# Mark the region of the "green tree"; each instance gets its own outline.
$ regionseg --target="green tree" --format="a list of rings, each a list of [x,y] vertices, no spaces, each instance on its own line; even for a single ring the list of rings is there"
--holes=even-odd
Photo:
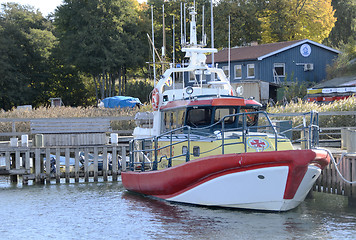
[[[17,105],[28,104],[37,105],[44,100],[44,87],[48,81],[50,76],[48,69],[48,59],[50,50],[53,46],[55,38],[51,32],[49,21],[42,17],[41,13],[33,10],[33,8],[12,3],[1,4],[0,19],[0,73],[1,77],[0,82],[1,91],[0,96],[0,108],[9,109]]]
[[[273,0],[266,2],[265,7],[260,13],[260,18],[262,30],[262,42],[267,43],[285,41],[304,39],[309,39],[320,43],[329,36],[330,32],[334,26],[336,19],[334,16],[335,9],[334,11],[331,5],[331,0],[318,1],[318,0]]]
[[[237,0],[223,0],[215,7],[214,12],[217,17],[214,19],[215,37],[216,35],[215,41],[216,45],[220,47],[228,47],[228,18],[230,15],[231,42],[231,46],[241,46],[249,43],[255,41],[259,41],[261,37],[261,25],[257,17],[259,11],[262,3],[261,1]]]
[[[326,39],[325,43],[335,47],[341,48],[343,44],[347,44],[349,41],[356,40],[356,0],[333,0],[331,4],[335,10],[335,16],[337,19],[335,26],[332,30],[328,39]]]
[[[141,44],[137,36],[138,32],[137,27],[139,21],[138,14],[138,6],[136,1],[130,0],[95,0],[79,1],[65,0],[63,4],[57,10],[55,14],[55,24],[60,42],[60,47],[63,51],[64,57],[67,64],[72,64],[77,67],[80,71],[91,75],[93,80],[96,91],[96,99],[104,98],[115,94],[115,80],[118,79],[120,84],[125,78],[126,68],[136,67],[143,62],[142,52],[143,52]],[[119,95],[121,87],[119,84]]]
[[[352,75],[356,75],[356,40],[351,37],[350,38],[348,43],[341,46],[341,54],[338,55],[338,57],[332,65],[327,67],[327,75],[328,79],[339,77]]]

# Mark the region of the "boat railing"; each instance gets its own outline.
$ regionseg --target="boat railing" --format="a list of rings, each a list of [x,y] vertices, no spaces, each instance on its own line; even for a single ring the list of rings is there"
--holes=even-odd
[[[287,132],[302,131],[300,139],[291,140],[291,142],[299,142],[303,144],[305,148],[312,148],[317,147],[319,138],[318,113],[314,112],[300,114],[303,118],[303,123],[282,131],[279,126],[276,126],[270,118],[270,115],[263,111],[258,111],[254,112],[246,112],[228,115],[225,116],[215,123],[211,125],[197,128],[198,127],[185,126],[168,131],[154,137],[138,139],[135,139],[130,142],[130,169],[134,171],[157,170],[160,163],[161,167],[171,167],[174,159],[183,160],[187,162],[193,157],[201,156],[221,148],[220,154],[225,154],[226,147],[233,145],[244,145],[244,152],[248,152],[247,145],[248,136],[252,133],[268,134],[269,138],[274,138],[274,150],[278,150],[279,141],[285,141]],[[221,140],[220,144],[213,147],[202,152],[198,149],[191,149],[191,142],[198,141],[212,141],[217,139]],[[239,125],[236,127],[228,127],[225,120],[230,118],[238,118]],[[248,121],[251,114],[258,116],[258,124],[252,124]],[[182,146],[181,154],[177,154],[177,146]],[[238,137],[232,138],[230,133],[239,133]],[[309,114],[309,120],[306,119]],[[209,132],[208,130],[214,130]]]

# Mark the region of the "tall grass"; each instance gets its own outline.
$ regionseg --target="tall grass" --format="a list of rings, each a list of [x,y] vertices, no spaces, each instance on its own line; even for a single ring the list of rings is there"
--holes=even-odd
[[[37,118],[70,118],[93,117],[108,117],[131,116],[135,116],[136,113],[140,111],[149,111],[152,109],[151,105],[143,105],[140,109],[136,108],[112,109],[108,108],[86,107],[57,107],[53,108],[49,107],[40,107],[32,110],[26,109],[18,109],[14,108],[9,111],[0,110],[0,118],[30,119]],[[131,130],[136,126],[133,120],[129,121],[112,121],[111,126],[113,130]],[[16,132],[30,132],[30,122],[16,122]],[[0,132],[12,132],[12,124],[9,122],[0,122]]]
[[[319,104],[312,102],[305,102],[300,100],[296,103],[292,102],[286,106],[267,107],[267,112],[272,113],[304,113],[309,112],[313,110],[319,112],[327,112],[350,111],[356,111],[356,97],[354,96],[347,99],[335,101],[335,102],[327,104]],[[319,125],[323,127],[345,127],[356,126],[355,115],[346,115],[340,116],[334,115],[336,116],[319,116]],[[293,126],[301,124],[304,118],[296,117],[283,117],[284,120],[293,120]]]

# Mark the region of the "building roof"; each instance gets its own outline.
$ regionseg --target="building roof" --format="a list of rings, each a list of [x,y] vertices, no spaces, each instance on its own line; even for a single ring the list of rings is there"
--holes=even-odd
[[[340,77],[325,81],[314,86],[313,89],[325,88],[340,87],[347,87],[356,86],[356,75],[352,75],[354,76],[346,76]]]
[[[239,47],[231,48],[230,51],[230,61],[255,60],[261,60],[265,58],[287,50],[305,43],[309,43],[323,48],[336,53],[340,53],[340,51],[315,42],[307,39],[302,40],[298,40],[283,42],[272,43],[268,44],[264,44],[252,46]],[[228,49],[222,49],[218,53],[214,54],[214,62],[228,62]],[[207,63],[211,63],[211,55],[207,55]]]

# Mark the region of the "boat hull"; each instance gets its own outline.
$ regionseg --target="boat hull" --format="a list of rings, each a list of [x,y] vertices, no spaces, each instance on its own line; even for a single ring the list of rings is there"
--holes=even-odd
[[[171,201],[202,205],[277,211],[286,211],[296,207],[302,202],[325,166],[330,162],[326,152],[318,150],[290,150],[284,151],[219,155],[207,157],[162,170],[142,172],[122,172],[122,181],[125,189]]]

